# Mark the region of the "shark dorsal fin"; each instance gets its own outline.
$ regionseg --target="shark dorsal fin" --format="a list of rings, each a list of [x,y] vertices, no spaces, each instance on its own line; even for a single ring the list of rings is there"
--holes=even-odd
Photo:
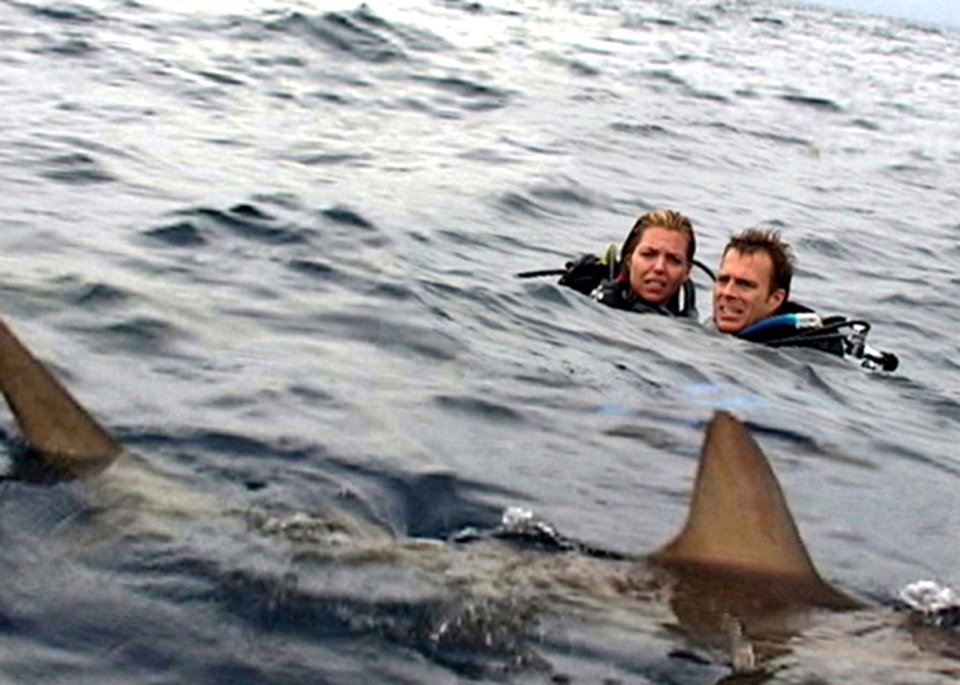
[[[28,447],[43,455],[45,461],[65,475],[79,475],[105,467],[122,452],[122,447],[70,394],[58,380],[25,347],[4,322],[0,320],[0,389],[15,416]]]
[[[816,589],[815,595],[822,595],[825,603],[843,596],[822,580],[811,560],[768,460],[743,425],[729,413],[717,411],[706,431],[687,522],[679,535],[653,556],[664,561],[737,573],[760,575]]]

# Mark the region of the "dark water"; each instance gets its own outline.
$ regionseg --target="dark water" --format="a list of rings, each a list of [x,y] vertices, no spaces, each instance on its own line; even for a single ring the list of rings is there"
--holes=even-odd
[[[386,535],[440,539],[465,526],[493,526],[506,506],[530,508],[568,535],[609,551],[643,551],[662,543],[683,519],[703,426],[715,407],[733,408],[758,430],[821,571],[846,590],[884,605],[900,585],[923,577],[960,585],[958,481],[960,228],[960,36],[954,31],[768,2],[460,2],[336,4],[221,2],[188,12],[175,3],[91,2],[0,2],[0,183],[0,279],[4,317],[139,457],[178,485],[160,483],[189,515],[173,521],[88,484],[0,486],[0,673],[5,682],[411,683],[492,680],[527,682],[712,682],[730,671],[721,658],[703,663],[669,656],[686,645],[656,602],[582,622],[562,606],[578,603],[573,590],[548,586],[553,611],[530,603],[480,558],[455,571],[494,588],[463,604],[417,562],[376,549],[362,562],[352,542]],[[871,320],[873,344],[901,356],[896,375],[874,375],[814,352],[764,350],[673,321],[613,313],[547,280],[517,281],[513,272],[558,266],[569,257],[620,240],[638,213],[659,205],[684,210],[697,225],[701,259],[713,264],[730,232],[755,224],[780,228],[800,255],[794,297],[819,308]],[[777,678],[877,681],[838,658],[823,667],[787,666]],[[338,527],[333,511],[371,528]]]

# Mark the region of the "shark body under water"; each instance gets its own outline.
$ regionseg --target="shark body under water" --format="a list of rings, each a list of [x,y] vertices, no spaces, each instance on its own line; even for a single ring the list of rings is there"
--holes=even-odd
[[[726,412],[717,412],[707,426],[686,524],[666,545],[645,556],[615,558],[574,550],[554,552],[525,548],[491,537],[468,543],[402,539],[346,516],[290,517],[246,516],[248,530],[287,542],[297,563],[325,571],[288,594],[301,610],[312,603],[350,603],[338,587],[337,570],[349,577],[367,567],[386,573],[416,574],[416,583],[404,582],[398,603],[430,608],[425,615],[405,624],[392,615],[383,631],[424,651],[493,651],[519,667],[544,664],[536,655],[536,624],[546,616],[571,616],[617,626],[616,635],[644,632],[679,658],[714,660],[733,682],[805,682],[803,672],[818,680],[870,680],[870,672],[907,674],[896,682],[949,682],[960,678],[960,645],[952,631],[859,601],[823,580],[809,554],[768,460],[741,422]],[[182,496],[170,497],[162,478],[130,455],[0,320],[0,390],[13,412],[27,448],[22,464],[25,478],[39,470],[46,477],[82,479],[91,486],[138,490],[141,496],[123,500],[124,506],[146,506],[175,516],[215,507],[201,497],[185,506]],[[353,617],[370,622],[378,619],[359,611]]]

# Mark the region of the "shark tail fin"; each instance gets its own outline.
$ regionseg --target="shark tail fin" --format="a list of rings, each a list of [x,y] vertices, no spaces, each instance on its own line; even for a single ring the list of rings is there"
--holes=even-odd
[[[760,576],[783,585],[789,585],[797,598],[807,603],[841,608],[856,605],[853,601],[823,581],[811,559],[768,460],[744,426],[728,412],[716,412],[706,432],[687,521],[679,535],[653,555],[657,561],[727,573]]]
[[[35,358],[4,322],[0,319],[0,389],[16,419],[28,447],[42,456],[45,461],[63,475],[76,476],[106,468],[122,451],[122,447],[72,396],[41,362]]]

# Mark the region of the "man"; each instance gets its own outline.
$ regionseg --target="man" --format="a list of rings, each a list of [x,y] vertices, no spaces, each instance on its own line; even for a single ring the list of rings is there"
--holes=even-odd
[[[722,333],[737,334],[755,323],[776,313],[787,303],[793,272],[794,259],[790,246],[781,241],[779,232],[770,230],[748,229],[731,238],[724,250],[714,289],[713,306],[713,320],[716,327]]]
[[[810,308],[789,299],[794,266],[794,258],[790,246],[782,241],[778,232],[770,230],[748,229],[731,238],[724,250],[714,289],[713,320],[718,331],[751,341],[778,347],[806,347],[857,360],[863,368],[893,372],[900,362],[895,354],[873,349],[866,345],[865,338],[871,326],[862,320],[848,320],[842,316],[820,317]]]

